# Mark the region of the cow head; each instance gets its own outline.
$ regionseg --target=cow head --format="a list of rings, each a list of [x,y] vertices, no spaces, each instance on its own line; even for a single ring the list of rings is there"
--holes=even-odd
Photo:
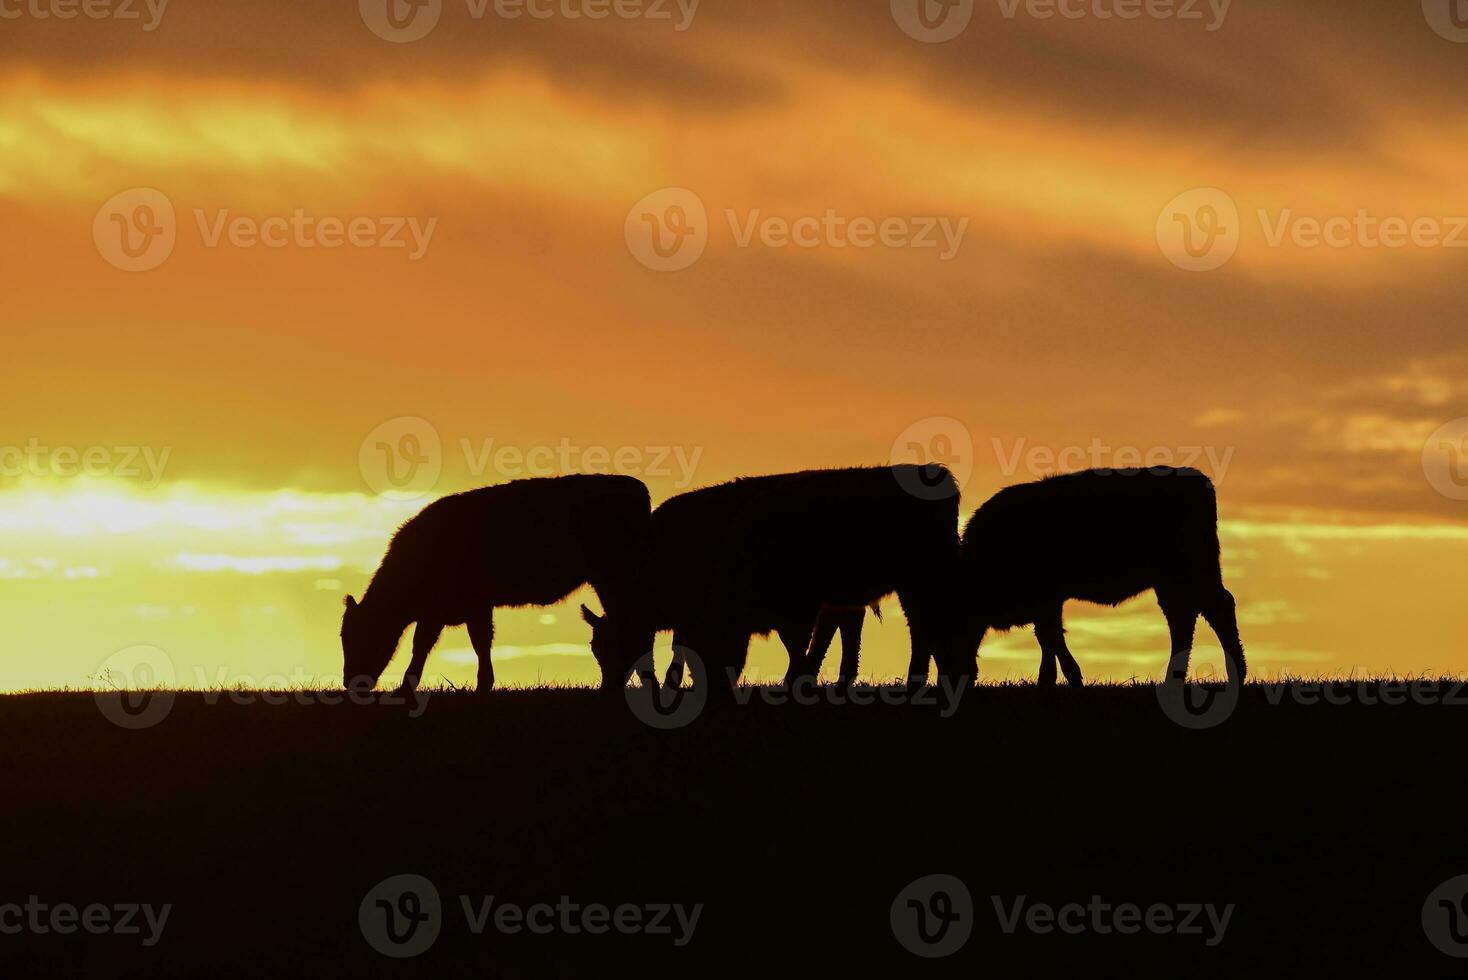
[[[370,690],[389,664],[401,637],[402,630],[395,630],[364,603],[359,603],[350,595],[345,598],[345,606],[341,629],[344,686],[350,689],[361,687]]]
[[[592,629],[591,650],[601,670],[603,690],[621,689],[625,685],[630,673],[642,658],[652,652],[656,631],[648,626],[644,617],[609,610],[605,615],[599,615],[583,604],[581,608],[582,617]],[[646,665],[648,677],[644,677],[644,684],[651,680],[651,662]]]

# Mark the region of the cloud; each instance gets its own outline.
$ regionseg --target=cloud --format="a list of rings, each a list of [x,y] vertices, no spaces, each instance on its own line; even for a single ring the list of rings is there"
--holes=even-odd
[[[177,556],[173,563],[181,569],[192,572],[232,572],[254,575],[285,572],[295,573],[305,571],[335,571],[343,566],[339,559],[328,556],[243,556],[224,554],[207,554],[185,553]]]

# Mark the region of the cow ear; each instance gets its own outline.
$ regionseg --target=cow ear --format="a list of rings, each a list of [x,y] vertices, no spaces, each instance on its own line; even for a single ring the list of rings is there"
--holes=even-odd
[[[585,622],[594,628],[600,625],[604,618],[591,610],[587,605],[583,604],[580,606],[582,617]]]
[[[346,595],[344,599],[345,608],[349,611],[353,611],[358,608],[357,600],[351,595]]]

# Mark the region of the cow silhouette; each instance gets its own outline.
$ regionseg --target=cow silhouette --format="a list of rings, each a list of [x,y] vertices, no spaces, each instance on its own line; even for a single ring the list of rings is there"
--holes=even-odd
[[[1216,494],[1210,478],[1193,468],[1154,467],[1147,469],[1088,470],[1004,488],[979,508],[969,520],[962,538],[964,587],[971,597],[968,627],[976,650],[988,629],[1005,630],[1033,623],[1042,654],[1038,683],[1055,685],[1057,660],[1069,684],[1081,685],[1082,672],[1065,644],[1062,613],[1065,600],[1077,599],[1114,606],[1152,588],[1169,625],[1173,657],[1168,674],[1185,673],[1198,615],[1202,614],[1218,637],[1225,653],[1230,682],[1242,682],[1246,674],[1245,654],[1238,633],[1234,597],[1222,584]]]
[[[403,691],[417,689],[429,653],[446,626],[466,625],[478,660],[478,691],[487,693],[495,683],[491,655],[494,607],[550,605],[589,583],[606,609],[615,612],[631,593],[631,572],[647,532],[651,507],[647,488],[636,478],[610,475],[576,475],[516,481],[445,497],[431,503],[398,530],[360,603],[348,595],[341,630],[346,686],[374,686],[391,659],[407,626],[415,623],[411,661],[403,679]]]
[[[838,630],[842,637],[842,653],[839,682],[843,686],[849,685],[858,675],[862,628],[866,607],[854,607],[826,605],[819,610],[816,621],[797,631],[777,628],[776,632],[787,652],[789,663],[784,682],[788,687],[797,677],[818,675],[833,639]],[[681,685],[686,669],[684,637],[674,635],[673,654],[665,679],[665,686],[675,688]],[[880,621],[881,615],[879,604],[872,604],[871,609]]]
[[[915,663],[921,663],[923,681],[929,656],[937,660],[941,672],[957,681],[973,676],[973,650],[965,659],[956,639],[952,590],[958,568],[958,487],[946,469],[932,464],[811,471],[740,479],[674,496],[654,510],[635,603],[621,619],[612,609],[604,618],[582,609],[593,630],[593,650],[618,661],[650,654],[654,633],[667,629],[703,660],[711,693],[731,693],[747,658],[750,637],[771,632],[787,636],[790,651],[804,650],[823,607],[861,608],[895,592],[909,620]],[[928,489],[922,496],[908,491],[914,485]],[[618,643],[630,645],[617,654],[611,651]]]

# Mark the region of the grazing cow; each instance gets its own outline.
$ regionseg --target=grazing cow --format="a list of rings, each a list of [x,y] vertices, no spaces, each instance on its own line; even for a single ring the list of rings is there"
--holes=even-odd
[[[1147,469],[1090,470],[1004,488],[977,510],[966,526],[962,541],[964,585],[973,595],[971,638],[976,649],[989,628],[1004,630],[1033,623],[1042,653],[1039,684],[1054,685],[1057,659],[1069,684],[1081,685],[1082,673],[1065,644],[1062,611],[1065,600],[1079,599],[1113,606],[1153,588],[1169,625],[1174,662],[1185,672],[1198,614],[1202,614],[1217,635],[1226,655],[1230,682],[1243,682],[1247,667],[1237,628],[1234,598],[1222,583],[1215,489],[1208,477],[1193,468],[1156,467]]]
[[[577,475],[523,480],[444,497],[428,505],[398,530],[360,603],[348,595],[341,630],[346,685],[374,685],[388,664],[407,625],[415,623],[412,658],[402,684],[407,692],[417,688],[429,653],[445,626],[466,624],[478,661],[478,690],[487,693],[495,682],[491,658],[494,606],[552,605],[589,582],[607,611],[617,611],[629,591],[630,571],[647,532],[651,507],[648,491],[640,479],[610,475]]]
[[[864,607],[895,591],[908,617],[916,662],[925,665],[934,656],[946,677],[973,679],[973,662],[956,655],[951,591],[958,564],[958,488],[945,468],[905,466],[812,471],[741,479],[675,496],[654,510],[633,620],[582,612],[593,627],[593,652],[622,661],[649,653],[655,632],[668,628],[706,663],[710,689],[730,693],[746,661],[750,636],[772,632],[788,635],[790,650],[805,650],[822,607]],[[951,488],[951,493],[917,496],[906,487]]]
[[[777,628],[777,633],[790,658],[784,682],[787,686],[803,675],[814,677],[818,675],[835,634],[839,630],[842,637],[842,651],[840,683],[846,685],[855,680],[859,671],[859,655],[865,606],[848,607],[827,605],[820,609],[815,624],[793,633]],[[665,686],[671,688],[680,687],[685,671],[682,637],[675,636],[673,654],[665,679]],[[870,608],[880,621],[880,607],[875,603]]]

